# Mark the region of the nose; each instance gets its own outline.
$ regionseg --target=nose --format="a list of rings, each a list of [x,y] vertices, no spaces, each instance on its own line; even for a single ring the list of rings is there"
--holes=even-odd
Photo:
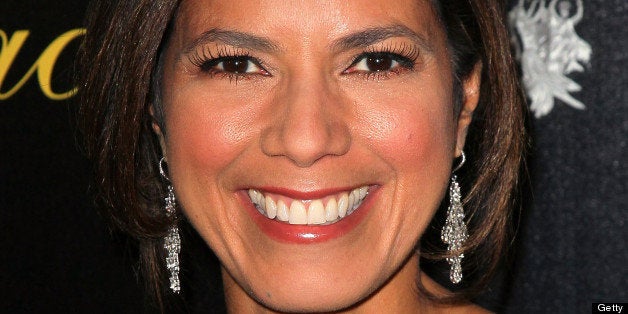
[[[288,82],[274,98],[271,123],[263,132],[261,142],[262,151],[268,156],[286,158],[299,167],[309,167],[322,158],[329,156],[340,156],[347,153],[351,144],[351,135],[346,121],[347,107],[339,92],[334,92],[332,84],[323,77],[302,76],[298,78],[294,78]]]

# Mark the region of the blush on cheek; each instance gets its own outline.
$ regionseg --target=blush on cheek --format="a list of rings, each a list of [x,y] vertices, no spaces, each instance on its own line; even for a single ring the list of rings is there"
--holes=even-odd
[[[386,143],[390,146],[385,149],[396,151],[394,154],[388,154],[400,165],[406,165],[410,167],[415,167],[419,164],[428,165],[432,164],[429,160],[441,158],[445,145],[442,140],[442,135],[427,124],[423,124],[422,127],[412,124],[405,124],[403,128],[399,128],[391,139]]]
[[[200,167],[204,170],[221,169],[234,160],[240,150],[246,135],[244,131],[245,124],[240,121],[222,116],[217,112],[199,112],[192,111],[181,113],[173,113],[169,120],[168,137],[168,147],[170,158]]]
[[[260,104],[255,98],[235,97],[228,90],[222,91],[215,86],[216,82],[206,79],[196,79],[188,82],[188,77],[175,75],[174,82],[184,86],[180,88],[168,90],[166,99],[168,104],[166,112],[168,139],[168,146],[169,154],[181,160],[176,162],[185,161],[196,167],[202,167],[203,171],[214,169],[221,169],[236,159],[238,155],[245,149],[259,127],[254,124]],[[178,81],[187,82],[184,84]]]
[[[367,135],[368,140],[380,151],[380,155],[398,165],[404,164],[409,165],[423,163],[433,158],[446,158],[446,154],[452,145],[453,137],[451,130],[454,124],[445,122],[446,118],[442,113],[414,108],[412,110],[387,108],[389,110],[374,110],[367,114],[363,114],[360,118],[364,120],[361,124],[367,127],[362,131]]]

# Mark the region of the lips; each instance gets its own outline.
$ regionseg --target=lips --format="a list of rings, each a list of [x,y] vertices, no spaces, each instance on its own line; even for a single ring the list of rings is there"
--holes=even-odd
[[[337,193],[320,198],[304,200],[292,198],[284,195],[265,192],[255,189],[249,189],[248,194],[251,201],[262,215],[270,219],[294,225],[327,225],[336,223],[350,215],[361,205],[368,193],[368,186],[362,186],[349,191]]]
[[[368,185],[350,189],[338,189],[304,193],[296,191],[278,188],[259,188],[242,190],[239,194],[246,210],[263,233],[280,242],[299,244],[308,244],[319,243],[344,236],[349,233],[362,223],[375,203],[379,190],[378,185]]]

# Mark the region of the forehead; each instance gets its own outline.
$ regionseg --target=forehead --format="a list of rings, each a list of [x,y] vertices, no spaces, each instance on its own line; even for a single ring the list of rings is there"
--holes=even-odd
[[[296,37],[303,41],[328,39],[332,40],[356,29],[374,27],[384,25],[402,25],[428,38],[439,31],[438,20],[430,0],[299,0],[295,1],[281,0],[184,0],[181,5],[175,23],[177,32],[183,41],[187,41],[209,29],[218,28],[237,30],[253,34],[274,34],[279,36]]]

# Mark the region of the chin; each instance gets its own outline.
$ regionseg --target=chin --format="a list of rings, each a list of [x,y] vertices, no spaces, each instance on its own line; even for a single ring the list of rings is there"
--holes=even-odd
[[[366,263],[361,262],[351,265],[346,265],[346,261],[336,264],[330,264],[325,262],[315,263],[305,260],[297,262],[289,258],[285,264],[278,267],[288,267],[288,265],[302,265],[302,267],[296,266],[281,270],[274,268],[252,272],[245,271],[239,274],[238,278],[229,277],[229,283],[225,288],[234,288],[248,295],[249,299],[255,300],[258,304],[274,311],[292,313],[306,313],[333,312],[347,309],[355,306],[368,299],[380,287],[384,284],[394,270],[383,266],[377,259],[370,260]],[[357,257],[357,261],[364,260],[365,256]],[[233,284],[239,285],[236,287],[230,286]]]
[[[373,291],[368,287],[362,291],[341,291],[338,289],[332,290],[334,287],[324,287],[321,289],[313,289],[308,293],[295,293],[294,295],[270,296],[255,297],[256,300],[265,307],[275,311],[289,313],[322,313],[342,311],[358,305],[364,300],[368,298]]]

